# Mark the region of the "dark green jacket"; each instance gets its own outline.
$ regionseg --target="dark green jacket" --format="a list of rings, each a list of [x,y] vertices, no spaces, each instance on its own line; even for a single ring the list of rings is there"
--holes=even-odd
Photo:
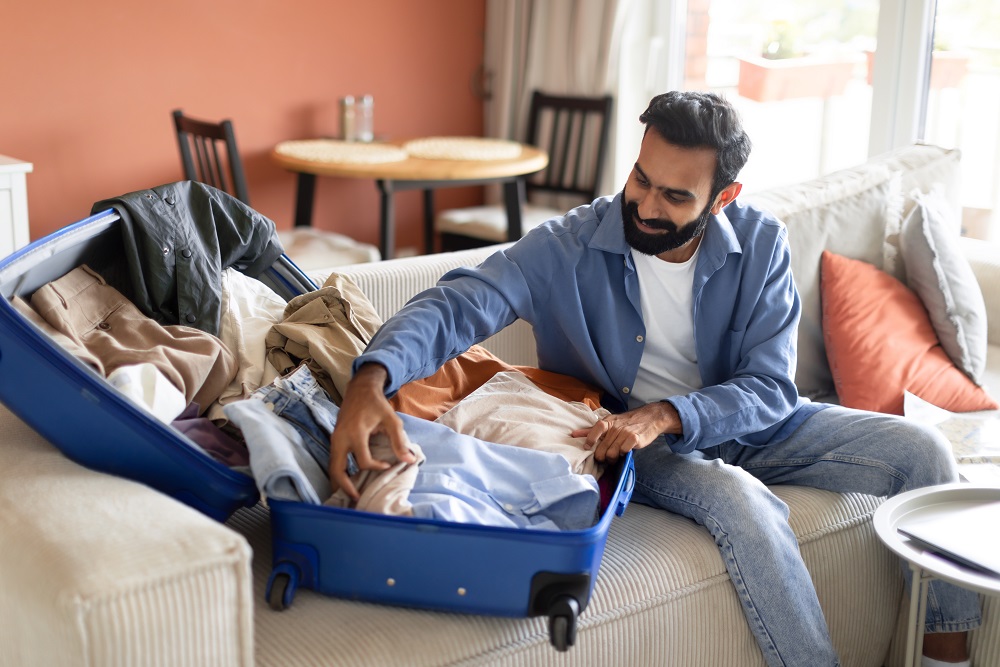
[[[221,306],[221,271],[231,266],[251,277],[257,277],[283,253],[273,221],[224,192],[199,182],[182,181],[95,202],[91,214],[113,209],[120,215],[125,257],[134,290],[131,298],[141,311],[162,324],[184,324],[215,335],[219,333]]]

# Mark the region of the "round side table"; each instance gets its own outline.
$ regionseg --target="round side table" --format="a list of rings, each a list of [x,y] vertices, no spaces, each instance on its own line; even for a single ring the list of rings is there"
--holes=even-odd
[[[993,576],[967,568],[926,550],[896,530],[901,521],[952,513],[985,503],[1000,501],[1000,488],[993,486],[982,486],[965,483],[955,483],[918,489],[904,493],[889,499],[878,508],[873,517],[873,524],[878,536],[889,549],[907,561],[913,573],[910,591],[908,634],[905,664],[919,667],[924,633],[928,584],[934,579],[941,579],[970,590],[989,595],[1000,595],[1000,576]],[[997,530],[997,526],[986,526],[990,530]]]

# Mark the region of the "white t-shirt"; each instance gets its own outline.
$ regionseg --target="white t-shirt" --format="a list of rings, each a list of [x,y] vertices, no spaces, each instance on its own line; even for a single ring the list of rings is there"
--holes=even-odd
[[[684,263],[672,263],[635,251],[631,252],[639,280],[642,315],[646,331],[643,351],[637,376],[629,396],[629,409],[677,395],[684,395],[701,388],[701,376],[698,368],[693,329],[693,284],[695,267],[700,248],[700,243],[693,256]]]

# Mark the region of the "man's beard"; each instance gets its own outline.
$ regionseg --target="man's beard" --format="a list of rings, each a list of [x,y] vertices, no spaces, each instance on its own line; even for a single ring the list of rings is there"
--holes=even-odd
[[[627,202],[623,191],[621,198],[624,234],[627,242],[636,251],[653,256],[679,248],[695,238],[703,234],[711,215],[711,200],[698,217],[680,228],[671,221],[662,219],[643,219],[638,216],[638,202]],[[665,230],[665,233],[653,234],[640,231],[635,220],[641,220],[643,224],[656,229]]]

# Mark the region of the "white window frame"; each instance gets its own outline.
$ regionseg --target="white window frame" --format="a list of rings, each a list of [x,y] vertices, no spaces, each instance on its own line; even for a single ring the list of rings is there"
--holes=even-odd
[[[872,105],[868,155],[873,156],[916,142],[923,138],[927,109],[936,0],[880,0],[877,44],[872,75]]]
[[[927,108],[936,0],[880,0],[876,51],[873,64],[873,85],[868,154],[873,156],[920,141],[923,137]],[[619,75],[619,83],[631,91],[636,100],[649,98],[640,89],[649,94],[682,87],[686,44],[687,0],[625,0],[645,19],[669,27],[666,37],[650,38],[648,25],[632,34],[631,39],[647,40],[648,55],[637,62],[626,59],[621,63],[625,68]],[[613,155],[613,172],[617,183],[629,172],[637,147],[625,137],[620,137]],[[625,115],[619,114],[618,124],[633,123],[633,100],[619,99],[619,111],[626,110]],[[644,66],[640,74],[629,69]]]

